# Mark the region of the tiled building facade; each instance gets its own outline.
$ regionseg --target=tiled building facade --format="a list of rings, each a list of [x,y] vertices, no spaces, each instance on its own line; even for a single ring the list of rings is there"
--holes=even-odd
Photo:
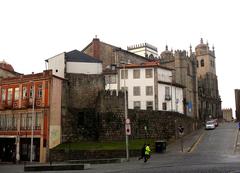
[[[48,149],[51,148],[60,143],[60,117],[61,115],[60,110],[61,94],[61,85],[62,79],[53,76],[51,71],[44,71],[43,73],[24,75],[17,77],[5,78],[0,81],[0,149],[0,159],[3,161],[30,161],[31,138],[33,141],[32,150],[33,148],[32,160],[35,161],[45,162],[47,158]],[[58,134],[54,132],[59,131]]]

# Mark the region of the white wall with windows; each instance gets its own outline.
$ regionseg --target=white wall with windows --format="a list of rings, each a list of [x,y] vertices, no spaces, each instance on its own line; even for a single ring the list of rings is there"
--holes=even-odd
[[[180,113],[184,113],[183,106],[183,88],[177,87],[173,85],[169,84],[158,83],[158,93],[164,93],[158,95],[158,104],[159,110],[171,111],[175,111]]]
[[[145,110],[149,109],[156,110],[176,111],[183,114],[183,88],[176,86],[172,83],[172,71],[164,68],[158,67],[140,67],[138,68],[132,68],[120,69],[120,75],[119,73],[120,82],[120,89],[124,90],[124,84],[128,92],[128,109],[138,109]],[[158,108],[155,108],[155,94],[157,93],[158,104]],[[158,77],[154,78],[154,68],[157,72],[157,76]],[[157,92],[153,89],[157,88],[158,90]],[[125,78],[125,85],[124,82],[124,76]],[[156,85],[156,87],[153,86]]]
[[[125,69],[125,85],[124,82],[124,69],[120,69],[120,89],[124,89],[124,84],[127,88],[128,94],[128,108],[130,109],[134,109],[134,105],[137,109],[147,110],[145,109],[151,109],[155,110],[155,106],[154,97],[155,93],[154,88],[154,68],[149,67],[151,68],[129,68]]]

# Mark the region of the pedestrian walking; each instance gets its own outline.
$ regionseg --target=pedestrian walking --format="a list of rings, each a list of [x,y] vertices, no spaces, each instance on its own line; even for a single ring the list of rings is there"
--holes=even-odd
[[[139,160],[143,159],[145,156],[145,152],[146,146],[145,142],[143,146],[141,149],[141,154],[140,152],[141,156],[137,159]]]
[[[151,153],[150,144],[147,144],[145,148],[145,151],[144,162],[148,162],[147,161],[150,157],[150,151]]]

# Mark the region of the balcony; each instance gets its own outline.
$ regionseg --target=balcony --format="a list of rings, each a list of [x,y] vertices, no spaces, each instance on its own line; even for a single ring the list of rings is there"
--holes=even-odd
[[[18,109],[19,108],[19,104],[18,100],[16,101],[14,101],[13,104],[13,109]]]
[[[165,95],[165,100],[167,101],[171,100],[171,96],[169,95]]]
[[[29,106],[29,100],[30,99],[26,98],[22,100],[22,103],[21,108],[28,108]]]
[[[37,98],[35,101],[36,108],[37,107],[43,107],[42,100],[42,98]]]
[[[6,104],[5,103],[1,103],[0,106],[0,110],[2,110],[6,109]]]

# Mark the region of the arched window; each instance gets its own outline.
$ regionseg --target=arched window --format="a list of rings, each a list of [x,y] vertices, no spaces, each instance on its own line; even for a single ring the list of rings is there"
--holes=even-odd
[[[154,59],[154,56],[151,54],[150,53],[149,59]]]
[[[205,66],[204,65],[204,60],[202,59],[200,63],[201,63],[201,67]]]
[[[199,63],[197,59],[196,63],[197,67],[199,67]]]

